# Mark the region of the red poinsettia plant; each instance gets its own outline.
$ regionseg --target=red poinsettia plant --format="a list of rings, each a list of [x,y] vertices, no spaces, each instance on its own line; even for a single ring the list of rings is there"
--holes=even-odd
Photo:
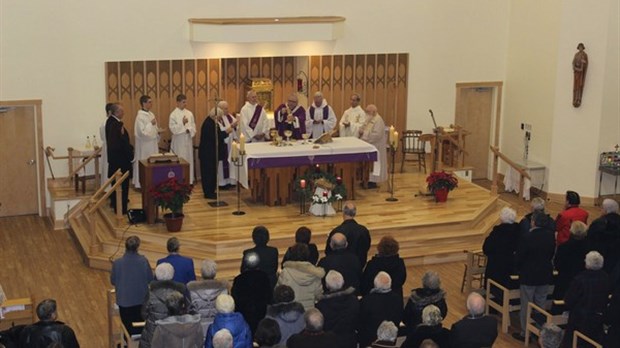
[[[432,172],[426,179],[428,189],[432,193],[439,189],[446,188],[449,192],[458,186],[458,179],[454,174],[445,172],[444,170],[440,172]]]
[[[170,178],[151,188],[150,193],[154,200],[155,204],[163,209],[169,209],[173,215],[180,215],[182,211],[183,205],[189,201],[193,186],[184,182],[180,182],[175,178]]]

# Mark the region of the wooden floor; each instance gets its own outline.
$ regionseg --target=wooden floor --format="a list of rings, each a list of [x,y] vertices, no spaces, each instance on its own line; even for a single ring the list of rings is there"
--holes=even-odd
[[[0,218],[0,243],[2,250],[0,257],[0,282],[9,298],[24,297],[34,295],[36,300],[52,297],[58,300],[60,318],[74,328],[82,347],[107,347],[107,326],[105,290],[111,287],[108,272],[86,267],[83,262],[76,246],[67,230],[54,231],[44,219],[33,216]],[[442,287],[446,290],[449,310],[444,326],[449,327],[456,321],[466,314],[465,295],[460,293],[460,283],[462,278],[463,266],[461,262],[408,267],[408,277],[405,287],[406,291],[419,286],[422,274],[430,268],[439,272],[442,280]],[[502,194],[501,199],[508,202],[522,215],[528,210],[528,204],[520,202],[515,195]],[[523,347],[522,343],[516,341],[507,335],[501,334],[493,347]],[[323,222],[321,218],[312,218],[312,228],[317,230],[320,225],[326,229],[340,221],[336,218],[325,218],[331,222]],[[552,203],[548,209],[553,216],[563,207]],[[590,212],[592,218],[599,216],[601,212],[596,208],[586,207]],[[243,230],[248,233],[253,225],[248,223]],[[315,236],[316,242],[321,243],[320,236]],[[291,231],[297,226],[291,221]],[[368,221],[368,225],[380,222]],[[265,225],[270,225],[268,220],[264,220]],[[489,186],[488,181],[482,185]],[[409,197],[412,203],[414,198]]]

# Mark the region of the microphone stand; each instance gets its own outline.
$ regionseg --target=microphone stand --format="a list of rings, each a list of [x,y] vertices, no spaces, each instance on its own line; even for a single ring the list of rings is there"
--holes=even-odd
[[[216,163],[216,201],[207,203],[212,207],[220,207],[229,205],[225,202],[219,200],[220,195],[219,184],[219,139],[220,133],[218,116],[218,112],[219,108],[218,109],[219,98],[215,97],[215,106],[214,111],[215,115],[214,124],[215,153]]]
[[[236,158],[232,159],[232,162],[236,168],[237,178],[236,192],[237,194],[237,210],[232,213],[232,214],[237,216],[244,215],[245,215],[245,212],[240,210],[240,186],[241,186],[239,181],[240,175],[240,167],[244,165],[244,161],[243,159],[245,155],[245,151],[239,151],[239,156]]]

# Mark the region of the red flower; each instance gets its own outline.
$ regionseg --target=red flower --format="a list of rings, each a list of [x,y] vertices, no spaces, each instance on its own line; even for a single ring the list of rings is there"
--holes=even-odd
[[[183,182],[178,182],[176,178],[171,178],[162,182],[150,189],[150,193],[154,200],[155,204],[163,209],[169,209],[173,214],[177,214],[181,212],[183,205],[189,201],[193,186]]]
[[[450,173],[446,173],[444,170],[440,172],[433,172],[426,178],[427,186],[429,191],[433,192],[438,189],[446,188],[450,191],[458,186],[458,180],[454,174]]]

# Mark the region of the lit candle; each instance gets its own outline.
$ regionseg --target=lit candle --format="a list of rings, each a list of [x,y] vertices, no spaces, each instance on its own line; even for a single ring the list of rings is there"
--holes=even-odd
[[[328,192],[326,191],[323,192],[323,197],[327,197],[328,196]]]
[[[305,179],[301,179],[300,182],[300,187],[303,189],[307,188],[306,187],[306,181]]]
[[[342,184],[342,179],[339,175],[336,179],[336,183],[339,185]]]
[[[394,138],[393,145],[394,149],[397,149],[398,145],[398,137],[399,133],[396,131],[394,133]]]
[[[316,173],[320,173],[320,168],[319,164],[316,164],[315,167],[315,171]]]
[[[238,151],[239,151],[237,146],[239,145],[235,142],[233,142],[232,145],[232,149],[231,158],[232,160],[236,160],[238,157]]]
[[[393,125],[391,127],[390,125],[389,132],[389,142],[390,144],[393,143],[394,139],[394,135],[395,129]]]
[[[243,153],[245,152],[245,144],[246,138],[245,140],[245,135],[242,133],[240,136],[240,152]]]

